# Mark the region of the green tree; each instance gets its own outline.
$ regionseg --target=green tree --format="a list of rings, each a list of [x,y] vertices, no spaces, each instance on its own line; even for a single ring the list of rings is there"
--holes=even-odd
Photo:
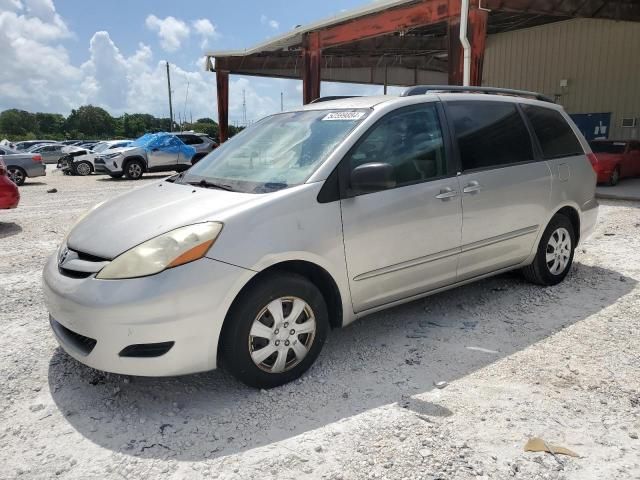
[[[203,123],[216,124],[216,122],[212,119],[208,117],[204,117],[204,118],[197,119],[196,123]]]
[[[101,108],[90,105],[86,105],[72,111],[67,119],[65,127],[68,132],[74,132],[89,137],[101,137],[112,136],[115,131],[115,120],[107,111]]]
[[[60,134],[63,130],[65,119],[63,115],[59,114],[55,114],[38,112],[35,116],[38,128],[38,133],[49,135]]]
[[[38,124],[35,115],[24,110],[10,109],[0,113],[0,131],[6,134],[23,136],[25,135],[38,133]]]

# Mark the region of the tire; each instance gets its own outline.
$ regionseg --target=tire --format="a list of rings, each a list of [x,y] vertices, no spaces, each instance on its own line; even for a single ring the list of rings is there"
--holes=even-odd
[[[118,173],[116,174],[109,174],[111,178],[118,179],[122,178],[123,177],[123,173]]]
[[[619,167],[615,167],[615,168],[612,172],[608,181],[608,185],[610,186],[614,186],[618,184],[620,179],[620,172]]]
[[[73,164],[73,171],[74,175],[85,176],[87,176],[93,173],[93,168],[90,162],[86,161],[82,161],[75,164]]]
[[[123,169],[125,178],[132,180],[139,180],[142,176],[144,172],[144,166],[141,160],[129,160],[124,163]]]
[[[556,214],[550,221],[541,238],[536,255],[532,264],[523,269],[523,273],[526,279],[535,284],[546,286],[556,285],[564,280],[571,268],[576,245],[576,237],[573,226],[568,218],[561,214]]]
[[[327,336],[329,325],[326,303],[319,289],[303,276],[291,273],[274,273],[264,277],[237,298],[226,319],[220,346],[223,367],[239,380],[251,387],[268,389],[287,383],[299,377],[313,364],[320,352]],[[279,304],[283,315],[280,323],[274,320],[277,315]],[[296,319],[289,318],[293,307],[300,311]]]
[[[16,185],[21,186],[25,183],[27,176],[26,171],[19,167],[10,166],[6,168],[10,178]]]

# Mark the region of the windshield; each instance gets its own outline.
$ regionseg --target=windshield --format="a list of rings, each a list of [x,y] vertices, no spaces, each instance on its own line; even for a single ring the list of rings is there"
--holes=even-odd
[[[149,143],[155,139],[156,135],[152,134],[145,134],[132,142],[129,146],[140,147],[146,147]]]
[[[594,153],[605,153],[620,154],[625,152],[626,146],[626,142],[592,142],[590,144],[591,148]]]
[[[313,110],[278,114],[268,117],[242,132],[208,155],[189,170],[183,179],[184,183],[202,180],[230,187],[234,190],[249,193],[265,193],[298,185],[304,183],[352,129],[366,117],[368,110]]]
[[[101,142],[97,144],[94,146],[93,151],[99,153],[107,149],[109,145],[109,143],[105,142]]]

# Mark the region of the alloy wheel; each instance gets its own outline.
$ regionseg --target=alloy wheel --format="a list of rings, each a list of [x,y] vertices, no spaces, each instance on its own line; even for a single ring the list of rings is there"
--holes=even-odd
[[[128,173],[131,178],[137,178],[141,176],[142,174],[142,170],[141,166],[137,163],[131,163],[128,167]]]
[[[560,227],[553,232],[549,239],[546,250],[546,264],[550,272],[554,275],[560,275],[567,267],[570,260],[572,247],[571,238],[567,229]]]
[[[83,163],[79,163],[76,167],[76,171],[79,175],[84,176],[89,175],[91,172],[91,168],[88,163],[81,162]]]
[[[17,185],[22,185],[24,182],[26,177],[23,171],[17,168],[9,168],[8,171],[9,176],[12,181]]]
[[[252,360],[258,368],[270,373],[280,373],[288,371],[300,363],[306,356],[314,341],[316,333],[316,321],[312,308],[303,300],[296,297],[282,297],[274,300],[261,310],[254,320],[249,335],[249,350]]]

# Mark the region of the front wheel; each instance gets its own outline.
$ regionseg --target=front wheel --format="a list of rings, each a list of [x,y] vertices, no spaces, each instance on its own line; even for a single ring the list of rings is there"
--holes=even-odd
[[[141,161],[137,160],[131,160],[124,165],[124,175],[127,179],[132,180],[137,180],[141,178],[143,174],[143,165]]]
[[[82,161],[75,164],[74,163],[73,169],[75,174],[78,175],[83,176],[87,176],[91,174],[93,170],[91,163],[87,161]]]
[[[614,186],[618,184],[620,179],[620,174],[619,167],[616,167],[612,172],[609,179],[608,184],[610,186]]]
[[[276,273],[264,278],[238,298],[228,315],[221,342],[223,366],[242,382],[254,388],[271,388],[287,383],[301,376],[313,363],[322,349],[329,327],[326,303],[319,289],[306,278],[296,274]]]
[[[572,264],[576,243],[576,236],[571,222],[565,215],[557,214],[551,220],[541,238],[536,255],[532,264],[523,269],[524,276],[530,281],[540,285],[549,286],[558,284],[567,276]]]
[[[21,186],[25,183],[27,177],[26,173],[22,168],[10,166],[7,170],[9,177],[16,185]]]

